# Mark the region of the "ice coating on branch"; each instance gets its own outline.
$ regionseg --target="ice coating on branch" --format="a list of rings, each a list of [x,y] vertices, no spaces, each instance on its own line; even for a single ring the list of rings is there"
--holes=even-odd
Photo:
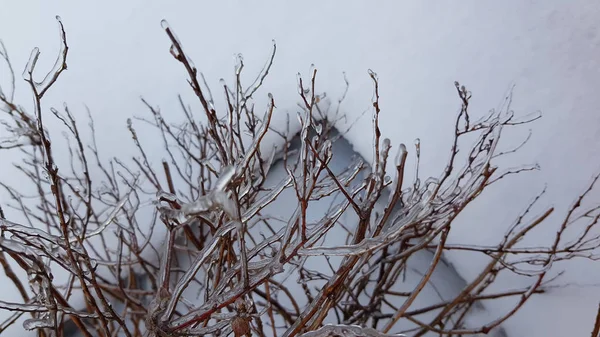
[[[213,194],[209,193],[208,195],[202,196],[192,203],[188,203],[181,206],[181,212],[185,215],[193,215],[207,212],[216,205],[213,201]]]
[[[19,233],[29,237],[34,237],[45,240],[49,243],[54,243],[59,244],[64,241],[61,237],[47,233],[47,232],[37,228],[29,227],[17,224],[4,219],[0,219],[0,228],[2,231],[6,231],[14,233]]]
[[[314,126],[315,130],[318,136],[322,135],[322,132],[323,128],[322,124],[317,124],[315,125]]]
[[[41,82],[36,82],[33,78],[33,73],[39,57],[40,55],[40,51],[38,47],[33,48],[28,61],[22,75],[25,80],[32,84],[40,97],[45,92],[56,79],[62,70],[66,70],[66,59],[65,59],[67,51],[66,38],[63,25],[60,16],[55,16],[59,26],[60,42],[61,40],[58,56],[51,70],[49,71]]]
[[[383,141],[383,148],[389,148],[391,146],[391,142],[389,138],[384,138]]]
[[[28,81],[32,76],[33,72],[34,69],[40,54],[39,48],[35,47],[30,54],[30,56],[24,70],[22,74],[24,80]]]
[[[210,242],[198,255],[192,266],[178,282],[173,292],[173,295],[168,303],[167,308],[163,316],[163,320],[169,319],[168,318],[175,308],[181,295],[185,289],[192,280],[206,260],[210,257],[222,237],[226,235],[234,229],[234,225],[230,225],[228,226],[224,226],[220,228]]]
[[[96,229],[85,234],[85,237],[89,238],[102,233],[115,219],[117,215],[123,208],[128,200],[130,195],[133,191],[133,189],[130,189],[123,198],[119,201],[110,214],[106,220]]]
[[[372,70],[373,69],[368,69],[368,74],[376,80],[378,79],[378,77],[377,73]]]
[[[216,191],[213,198],[215,204],[219,205],[222,210],[232,219],[240,220],[240,216],[237,205],[229,195],[225,192],[221,191]]]
[[[236,169],[232,166],[227,166],[222,170],[221,174],[216,182],[213,190],[216,191],[225,191],[228,185],[231,181],[235,174]]]
[[[48,317],[49,318],[35,319],[28,319],[23,322],[23,325],[24,329],[31,331],[31,330],[47,328],[53,328],[54,324],[50,318]],[[44,316],[50,316],[46,314],[45,314]]]
[[[241,282],[228,290],[223,292],[218,289],[214,291],[210,299],[196,309],[189,312],[177,318],[171,320],[169,325],[172,327],[177,327],[202,315],[230,299],[240,297],[246,290]],[[281,272],[281,263],[274,261],[272,265],[270,265],[251,275],[250,274],[249,285],[252,288],[263,282],[265,278],[273,275],[274,273]]]
[[[175,46],[174,44],[170,47],[169,51],[172,56],[177,59],[181,56],[179,52]]]
[[[185,333],[188,335],[196,335],[201,336],[213,334],[217,335],[217,333],[222,336],[227,336],[230,334],[226,332],[228,327],[231,331],[230,323],[230,318],[227,320],[222,320],[218,322],[211,326],[190,329]],[[231,313],[230,316],[235,316],[235,314]],[[224,316],[226,314],[221,314]]]
[[[300,72],[298,72],[296,76],[297,78],[297,86],[298,94],[301,95],[308,93],[307,89],[303,88],[305,87],[305,85],[303,81],[302,76]]]
[[[241,53],[237,53],[234,57],[235,59],[235,72],[237,76],[239,76],[244,66],[244,61],[243,56]]]
[[[24,255],[34,256],[37,255],[35,251],[27,246],[19,242],[12,240],[7,239],[0,237],[0,247],[4,250],[6,250]]]
[[[387,229],[380,235],[376,237],[363,239],[360,243],[356,244],[340,246],[328,247],[323,246],[319,247],[307,248],[299,249],[298,255],[309,256],[327,255],[332,256],[354,256],[359,255],[376,250],[384,246],[398,241],[398,238],[402,236],[404,229],[408,227],[412,224],[421,221],[431,214],[432,207],[425,203],[419,203],[411,206],[409,213],[395,221],[392,226]]]
[[[171,202],[181,203],[177,196],[171,193],[170,193],[163,191],[158,191],[156,195],[156,198],[159,200],[163,199],[168,201]]]
[[[420,149],[420,143],[421,145],[420,138],[416,138],[414,141],[414,144],[416,148]]]
[[[40,143],[41,141],[39,134],[36,130],[30,128],[20,127],[6,127],[11,135],[10,137],[4,137],[0,142],[0,148],[14,148],[29,145],[35,145]],[[1,106],[0,110],[3,110]]]
[[[180,210],[173,209],[169,207],[158,206],[159,211],[165,216],[179,220],[184,221],[190,216],[205,213],[212,210],[219,209],[223,210],[231,219],[239,219],[240,217],[237,206],[227,192],[227,188],[231,181],[235,175],[236,169],[232,165],[224,168],[215,184],[215,188],[205,195],[201,196],[194,202],[182,204]],[[177,202],[178,200],[174,195],[164,192],[157,193],[158,199],[163,198],[172,202]]]
[[[8,302],[0,301],[0,309],[8,310],[13,311],[17,310],[25,312],[42,312],[48,310],[45,307],[37,304],[32,304],[12,303]]]
[[[400,337],[406,335],[400,334],[387,334],[381,333],[374,329],[367,327],[362,327],[355,325],[345,325],[341,324],[339,325],[327,324],[317,330],[312,331],[299,335],[301,337]]]
[[[299,124],[303,125],[303,119],[301,114],[298,110],[296,113],[296,116],[298,120]]]
[[[384,164],[388,159],[389,152],[391,148],[391,142],[389,138],[384,138],[382,142],[381,156],[380,161],[380,170],[385,170]]]
[[[397,167],[401,165],[402,165],[404,160],[407,155],[407,152],[406,145],[402,143],[399,146],[398,152],[395,159],[395,164]]]
[[[166,19],[162,19],[160,23],[162,28],[166,30],[166,29],[170,29],[170,26],[167,20]]]
[[[252,206],[245,211],[242,217],[242,222],[246,222],[253,217],[270,203],[277,198],[277,197],[283,190],[291,185],[292,179],[288,175],[287,179],[283,180],[277,185],[271,189],[271,191],[263,196],[251,205]]]
[[[182,62],[185,62],[182,58],[182,53],[179,51],[184,48],[180,41],[171,28],[167,21],[163,19],[161,22],[161,27],[166,31],[170,38],[172,43],[170,47],[169,51],[174,58]],[[195,72],[196,69],[192,61],[188,58],[185,59],[185,60]]]

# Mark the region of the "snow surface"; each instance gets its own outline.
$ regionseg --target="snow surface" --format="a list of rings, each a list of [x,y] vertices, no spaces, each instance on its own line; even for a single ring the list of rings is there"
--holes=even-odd
[[[395,145],[421,138],[423,176],[439,176],[447,159],[455,114],[459,105],[452,82],[458,80],[474,92],[470,111],[483,113],[499,106],[511,86],[515,85],[512,107],[519,115],[539,110],[545,117],[531,126],[534,132],[529,144],[509,160],[507,166],[538,162],[543,170],[510,179],[490,190],[454,226],[450,242],[494,244],[525,205],[547,184],[548,190],[539,206],[557,206],[550,223],[536,233],[535,244],[548,244],[554,235],[558,218],[600,167],[600,113],[600,57],[600,2],[589,0],[504,1],[500,2],[463,1],[432,4],[415,0],[399,2],[371,2],[347,1],[342,3],[307,1],[290,3],[226,1],[216,3],[180,2],[175,5],[157,1],[105,1],[92,4],[73,1],[57,3],[1,0],[0,5],[0,37],[5,42],[18,75],[24,67],[33,46],[41,47],[40,69],[51,69],[59,45],[54,15],[59,14],[66,26],[70,47],[69,69],[46,97],[46,107],[69,103],[73,111],[85,118],[84,104],[90,107],[100,134],[100,149],[112,155],[132,153],[133,149],[125,127],[126,117],[145,114],[139,95],[166,111],[179,111],[176,94],[181,93],[187,102],[193,102],[182,68],[168,54],[168,41],[160,26],[160,19],[168,19],[189,54],[213,88],[221,77],[231,80],[234,53],[243,53],[248,74],[257,72],[267,59],[273,38],[279,48],[272,73],[265,87],[276,99],[278,123],[285,122],[285,112],[295,113],[297,71],[306,75],[311,62],[319,68],[317,86],[335,100],[344,91],[343,71],[352,85],[343,106],[351,121],[369,109],[373,90],[366,70],[372,68],[380,76],[382,133]],[[597,286],[600,268],[584,260],[570,263],[559,283],[571,285],[531,299],[518,315],[503,324],[509,336],[588,336],[600,295]],[[345,135],[359,154],[370,160],[370,112]],[[454,253],[447,256],[461,276],[469,281],[486,261]],[[508,299],[488,308],[492,316],[503,314],[513,303]],[[523,278],[507,277],[500,280],[504,288],[523,286]],[[16,101],[26,103],[32,101],[23,82],[18,88]],[[4,177],[13,173],[3,152],[0,171]],[[506,138],[517,143],[528,133],[526,127]],[[17,300],[15,293],[2,293],[2,300]],[[150,158],[158,163],[162,154],[157,150]],[[4,68],[0,68],[0,81],[5,81]]]

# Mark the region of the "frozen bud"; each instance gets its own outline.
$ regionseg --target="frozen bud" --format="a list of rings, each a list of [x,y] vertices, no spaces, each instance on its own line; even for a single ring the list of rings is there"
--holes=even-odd
[[[231,327],[235,337],[240,337],[244,336],[249,337],[251,336],[250,319],[249,317],[241,317],[237,316],[239,317],[234,317],[231,322]]]

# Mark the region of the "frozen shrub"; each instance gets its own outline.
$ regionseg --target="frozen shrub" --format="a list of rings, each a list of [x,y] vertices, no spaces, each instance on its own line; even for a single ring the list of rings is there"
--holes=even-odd
[[[144,100],[150,118],[142,120],[159,132],[168,160],[156,166],[147,157],[149,149],[138,137],[133,119],[127,123],[139,156],[101,161],[96,144],[94,124],[90,122],[91,145],[83,142],[83,132],[67,105],[60,110],[45,107],[43,97],[64,72],[69,49],[65,31],[59,18],[62,47],[55,65],[40,83],[35,80],[39,50],[34,50],[23,75],[34,97],[34,111],[28,112],[14,101],[15,80],[0,94],[7,135],[0,144],[2,151],[21,151],[25,159],[16,166],[38,191],[33,199],[4,177],[2,183],[25,222],[15,223],[0,212],[0,259],[5,279],[14,285],[23,299],[19,304],[0,301],[0,308],[12,313],[0,326],[0,332],[15,323],[40,335],[125,336],[235,335],[332,336],[386,336],[390,333],[450,335],[473,335],[488,332],[515,314],[529,298],[544,291],[553,262],[579,257],[594,258],[599,243],[594,228],[600,216],[597,204],[584,210],[582,201],[594,187],[598,175],[568,211],[553,243],[545,247],[516,247],[518,242],[546,220],[552,209],[534,217],[519,216],[496,246],[447,245],[446,240],[456,217],[491,185],[510,175],[537,169],[534,165],[501,171],[494,161],[517,150],[501,152],[496,149],[505,128],[532,122],[540,115],[517,119],[509,108],[476,118],[469,111],[470,92],[459,83],[455,84],[461,108],[455,122],[448,163],[436,178],[404,177],[407,156],[420,157],[420,145],[393,144],[379,131],[379,82],[375,72],[368,72],[374,84],[373,117],[373,162],[358,159],[340,173],[330,168],[337,116],[322,105],[324,95],[316,92],[316,68],[306,77],[298,76],[299,106],[298,123],[289,123],[288,130],[275,130],[271,124],[277,101],[269,94],[265,113],[258,113],[253,100],[267,78],[276,51],[249,87],[242,87],[243,59],[237,61],[234,86],[222,85],[227,106],[218,111],[212,93],[167,23],[161,23],[171,42],[170,52],[186,71],[189,84],[199,102],[204,117],[195,114],[181,99],[183,123],[171,123],[151,103]],[[447,249],[459,249],[491,257],[490,262],[457,296],[429,307],[413,306]],[[396,288],[411,256],[427,248],[435,251],[429,268],[412,292],[399,292]],[[514,309],[479,326],[469,326],[465,318],[481,301],[514,296]],[[55,147],[46,123],[50,117],[61,121],[66,129],[72,166],[59,167],[54,157]],[[531,277],[530,287],[490,294],[487,290],[500,273],[520,273]],[[295,198],[289,218],[273,218],[263,211],[286,191],[293,191]],[[288,176],[273,185],[266,181],[275,160],[282,160]],[[335,195],[327,212],[314,221],[311,212],[313,202]],[[345,233],[344,244],[331,245],[325,237],[332,231]],[[309,268],[311,259],[326,258],[328,273]],[[566,241],[563,236],[569,226],[583,226],[578,238]],[[344,224],[341,216],[350,212],[357,221]],[[1,55],[12,72],[7,52],[2,45]],[[60,283],[53,277],[60,272],[68,276]],[[472,140],[469,147],[461,147],[463,137]],[[298,133],[300,142],[294,146],[291,140]],[[375,207],[378,202],[386,205],[381,212]],[[291,291],[295,283],[301,291]]]

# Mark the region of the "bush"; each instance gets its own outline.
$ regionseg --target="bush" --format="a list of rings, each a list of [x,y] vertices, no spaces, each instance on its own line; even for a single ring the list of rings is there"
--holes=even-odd
[[[330,169],[333,143],[341,136],[335,132],[336,121],[323,105],[324,94],[315,93],[316,69],[312,70],[308,82],[299,76],[300,111],[297,130],[291,123],[285,133],[270,127],[276,101],[272,95],[262,118],[255,111],[253,99],[267,78],[276,51],[251,86],[242,87],[243,60],[237,62],[234,86],[223,85],[227,106],[218,114],[212,94],[167,23],[162,24],[172,44],[169,51],[186,70],[191,87],[202,108],[206,124],[181,101],[184,123],[169,123],[160,111],[144,100],[151,118],[142,120],[159,132],[168,161],[156,167],[147,158],[148,149],[139,138],[131,118],[127,125],[139,154],[128,163],[124,158],[102,162],[96,145],[93,121],[90,125],[91,144],[85,144],[83,131],[66,105],[62,111],[52,108],[48,116],[42,100],[66,68],[68,48],[65,30],[59,19],[62,47],[56,65],[39,84],[33,77],[39,52],[34,50],[24,74],[35,101],[32,115],[14,101],[14,74],[10,93],[0,90],[0,100],[9,119],[4,125],[9,135],[1,144],[2,150],[21,151],[26,158],[16,166],[37,189],[34,199],[7,181],[1,182],[27,223],[11,222],[0,208],[0,261],[7,278],[23,297],[22,303],[0,302],[0,308],[14,312],[0,327],[1,332],[24,316],[23,327],[48,337],[76,331],[83,336],[110,335],[141,336],[217,335],[354,336],[382,336],[389,333],[467,335],[486,333],[517,313],[529,298],[544,291],[553,262],[582,256],[590,259],[599,242],[593,230],[599,220],[598,205],[582,210],[582,200],[591,192],[598,175],[564,216],[554,243],[546,247],[517,247],[517,243],[547,219],[553,209],[525,221],[534,200],[494,247],[447,244],[446,240],[456,217],[491,185],[510,175],[537,169],[529,166],[501,171],[494,161],[519,149],[501,152],[496,149],[504,128],[533,122],[539,115],[517,120],[509,106],[475,120],[469,111],[470,92],[459,83],[455,84],[461,108],[456,120],[449,161],[439,177],[422,180],[418,174],[409,182],[404,173],[409,150],[401,143],[393,160],[392,143],[379,132],[379,92],[377,74],[369,71],[374,87],[373,111],[374,158],[370,165],[359,159],[339,173]],[[456,297],[432,306],[416,308],[412,305],[438,266],[445,251],[451,249],[489,256],[491,261]],[[434,249],[431,265],[411,293],[396,291],[409,259],[420,251]],[[479,326],[469,326],[466,319],[479,303],[505,297],[517,298],[513,310]],[[59,168],[54,155],[57,150],[46,127],[47,118],[57,118],[66,128],[72,166]],[[509,272],[531,276],[530,287],[494,293],[487,291],[499,274]],[[287,191],[293,191],[292,215],[282,220],[264,212]],[[288,176],[272,185],[267,178],[274,161],[283,161]],[[314,221],[313,204],[326,198],[332,203],[325,215]],[[584,220],[584,229],[574,241],[563,238],[566,229]],[[330,245],[326,235],[333,232],[345,234],[343,244]],[[309,267],[324,258],[328,266],[326,273]],[[69,275],[65,283],[57,283],[53,275],[58,270]],[[341,215],[351,213],[356,223],[341,223]],[[418,163],[421,149],[417,141],[414,154]],[[5,47],[0,54],[11,67]],[[463,137],[471,141],[470,147],[461,147]],[[299,145],[291,140],[299,133]],[[386,206],[378,212],[378,201]],[[408,321],[416,328],[405,328]]]

